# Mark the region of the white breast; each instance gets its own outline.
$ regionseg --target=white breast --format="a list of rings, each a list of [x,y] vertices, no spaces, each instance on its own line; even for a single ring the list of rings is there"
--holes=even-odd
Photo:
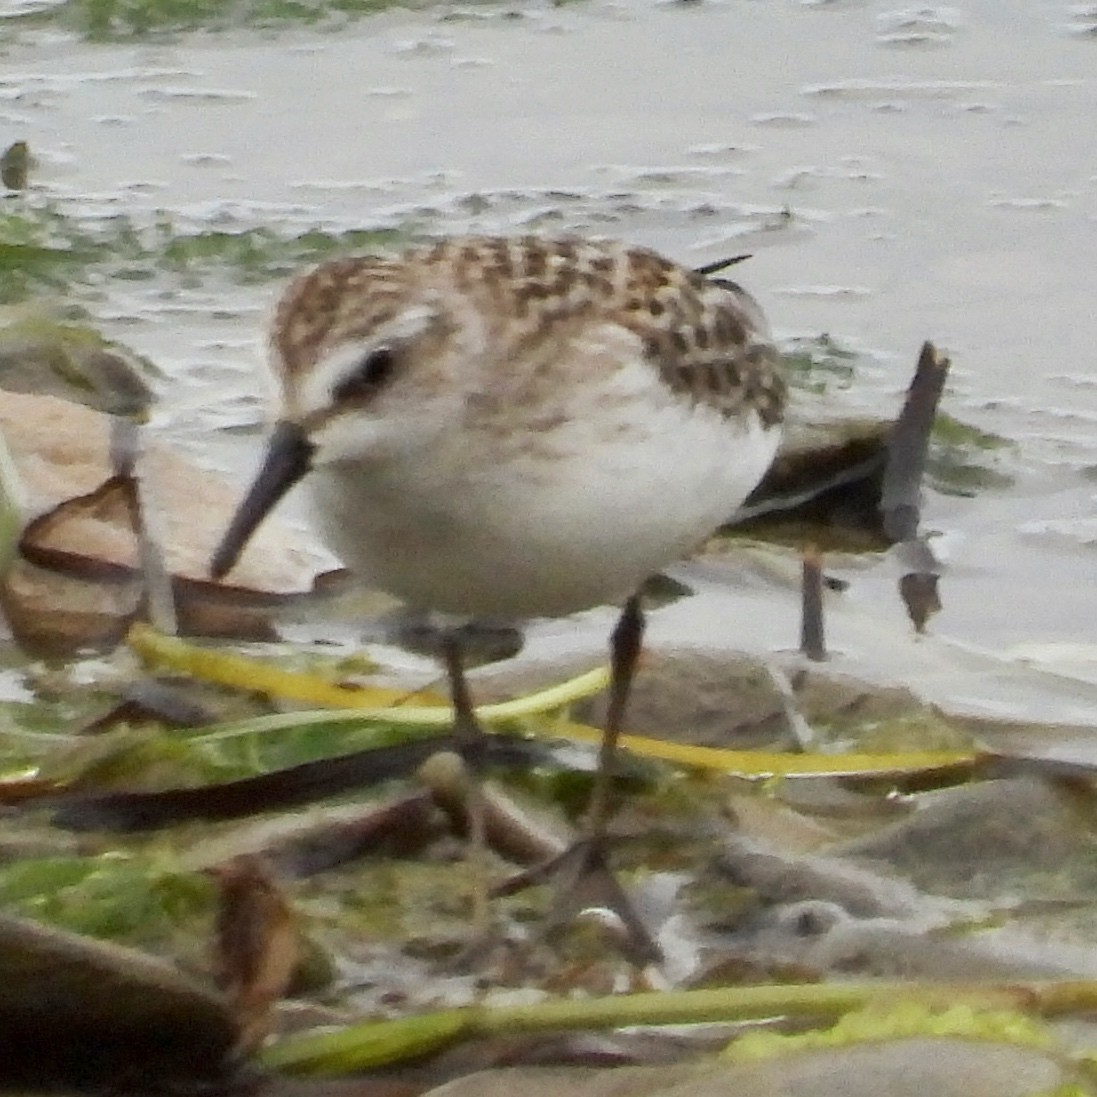
[[[635,356],[612,370],[591,372],[589,360],[578,384],[564,385],[548,405],[471,417],[463,427],[378,465],[340,464],[316,469],[309,478],[318,522],[328,543],[363,580],[420,608],[473,617],[557,616],[629,596],[647,576],[685,554],[733,513],[765,472],[777,447],[778,430],[764,429],[754,413],[736,420],[670,391],[650,364]]]

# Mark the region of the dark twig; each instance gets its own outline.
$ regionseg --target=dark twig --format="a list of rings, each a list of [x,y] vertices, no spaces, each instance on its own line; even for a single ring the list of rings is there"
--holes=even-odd
[[[881,492],[880,510],[884,534],[894,543],[918,544],[921,515],[921,492],[931,433],[950,364],[949,360],[928,341],[923,345],[904,405],[891,433]],[[899,590],[910,618],[919,634],[923,633],[929,617],[941,609],[936,571],[918,569],[904,574],[899,581]]]
[[[930,436],[950,364],[949,359],[937,351],[929,341],[923,344],[914,376],[909,387],[904,405],[891,433],[881,493],[880,507],[885,535],[894,543],[916,538],[920,518],[922,482],[926,465]]]
[[[370,749],[306,763],[273,772],[210,786],[150,791],[88,793],[84,791],[48,796],[44,805],[55,810],[54,821],[61,826],[79,830],[135,831],[151,830],[189,819],[220,820],[244,817],[266,811],[302,805],[411,774],[435,751],[455,749],[454,736],[440,736],[386,747]],[[485,737],[488,762],[529,767],[535,758],[544,761],[544,750],[536,744],[510,738]],[[41,807],[43,799],[33,803]]]
[[[824,575],[821,555],[814,546],[808,545],[802,552],[802,609],[800,650],[809,660],[822,661],[827,658],[824,629],[823,598]]]

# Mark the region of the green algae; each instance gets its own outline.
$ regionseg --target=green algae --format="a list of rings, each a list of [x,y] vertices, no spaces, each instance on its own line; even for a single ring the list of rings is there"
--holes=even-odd
[[[195,31],[222,32],[245,28],[269,30],[295,26],[336,26],[347,21],[399,7],[417,9],[433,6],[427,0],[65,0],[46,9],[9,16],[2,22],[9,32],[16,32],[22,27],[58,27],[72,31],[88,41],[109,42],[162,38]]]
[[[313,226],[283,233],[263,226],[236,230],[181,230],[166,216],[149,225],[142,225],[127,216],[117,216],[91,226],[52,203],[12,196],[0,201],[0,303],[13,303],[48,292],[78,294],[104,278],[143,281],[174,274],[192,281],[220,275],[245,285],[285,277],[303,265],[334,255],[373,250],[398,244],[408,234],[394,230],[368,229],[335,231]]]

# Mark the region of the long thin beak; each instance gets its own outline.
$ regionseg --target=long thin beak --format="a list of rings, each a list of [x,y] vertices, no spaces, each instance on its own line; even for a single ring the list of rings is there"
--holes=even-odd
[[[233,568],[253,532],[281,499],[309,470],[314,447],[298,424],[283,420],[277,423],[268,441],[265,459],[248,492],[236,511],[230,524],[211,560],[210,575],[219,580]]]

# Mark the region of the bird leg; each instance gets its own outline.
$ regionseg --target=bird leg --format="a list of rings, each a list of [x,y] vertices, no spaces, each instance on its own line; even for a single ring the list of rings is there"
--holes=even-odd
[[[600,747],[598,764],[586,819],[587,840],[604,846],[611,807],[612,789],[618,742],[623,725],[627,704],[641,651],[645,622],[639,595],[632,595],[625,604],[612,634],[610,643],[611,669],[608,703]]]
[[[486,940],[491,928],[491,920],[483,779],[487,752],[487,743],[474,711],[465,673],[462,647],[456,629],[444,629],[441,640],[441,649],[449,684],[454,714],[453,733],[457,749],[468,771],[469,778],[465,810],[468,828],[468,848],[467,861],[471,878],[474,940]]]
[[[613,780],[618,746],[631,687],[640,656],[645,621],[639,594],[629,597],[610,638],[611,672],[608,702],[596,773],[584,825],[585,835],[557,857],[523,871],[492,890],[495,895],[513,894],[533,885],[553,881],[556,894],[548,919],[549,930],[564,923],[589,906],[607,907],[619,917],[627,935],[630,952],[642,962],[658,961],[662,954],[606,862],[607,828],[611,813]]]

